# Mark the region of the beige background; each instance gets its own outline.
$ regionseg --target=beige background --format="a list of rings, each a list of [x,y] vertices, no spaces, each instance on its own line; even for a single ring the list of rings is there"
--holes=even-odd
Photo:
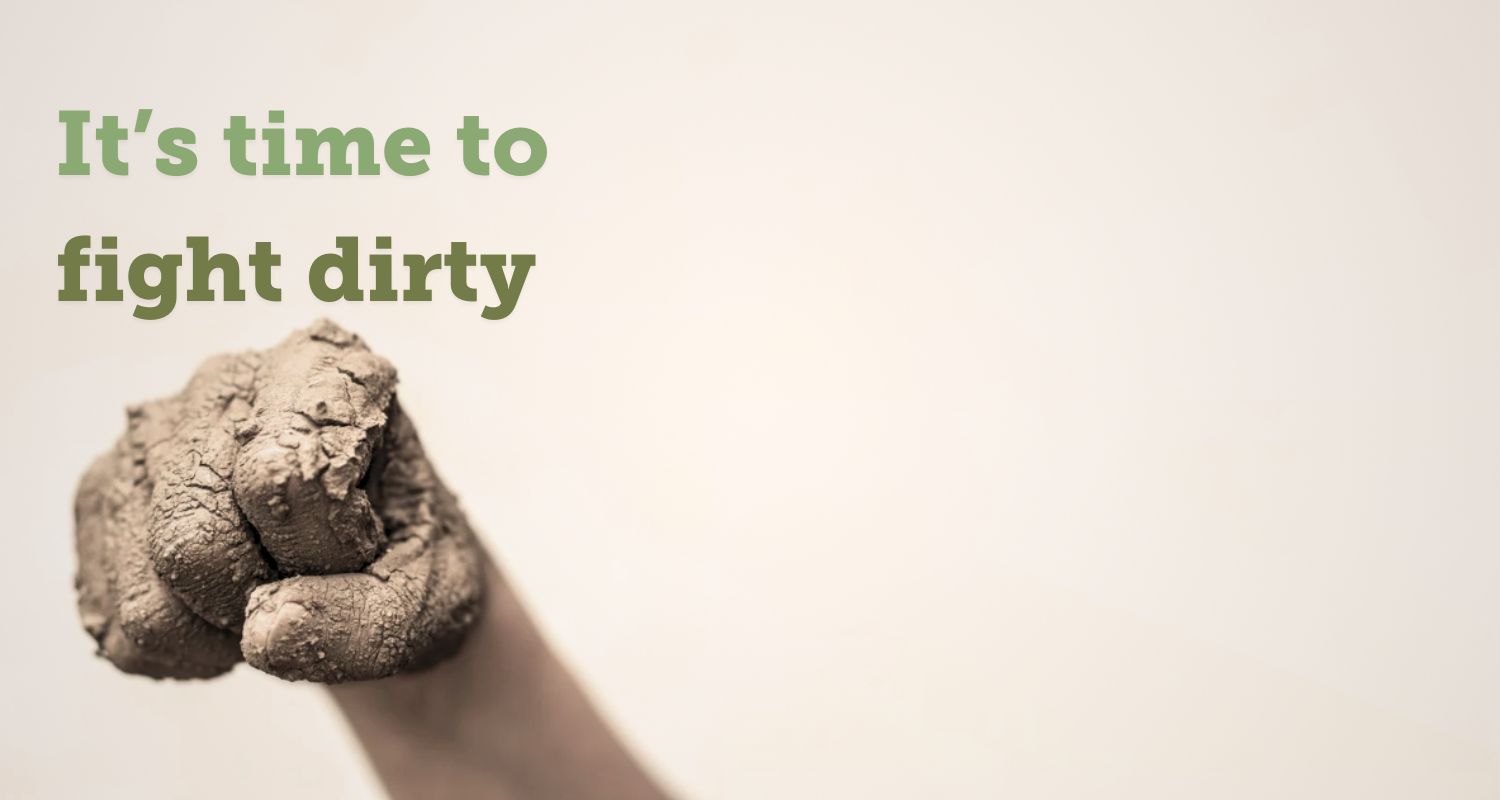
[[[1492,798],[1500,796],[1500,505],[1500,320],[1499,14],[1491,3],[799,3],[707,4],[7,4],[0,30],[5,95],[3,403],[8,566],[0,583],[0,792],[9,797],[366,797],[374,785],[323,695],[242,669],[212,684],[155,686],[94,660],[72,610],[69,500],[79,471],[121,428],[123,403],[175,390],[202,355],[268,344],[322,312],[358,330],[402,368],[403,394],[437,462],[561,651],[652,765],[684,795],[707,798]],[[57,251],[75,233],[118,234],[123,251],[177,249],[193,233],[240,254],[265,237],[284,253],[285,303],[185,304],[161,323],[131,320],[127,304],[58,304]],[[538,254],[513,318],[490,324],[464,303],[322,306],[308,298],[304,266],[340,233],[395,236],[397,249],[438,250],[456,238],[488,251]],[[283,107],[290,125],[422,127],[434,137],[433,172],[416,179],[248,179],[229,173],[216,133],[232,113],[257,118]],[[130,116],[140,106],[200,133],[201,167],[187,179],[157,176],[134,141],[135,175],[60,179],[61,107]],[[528,180],[464,175],[450,133],[464,113],[543,132],[552,158]]]

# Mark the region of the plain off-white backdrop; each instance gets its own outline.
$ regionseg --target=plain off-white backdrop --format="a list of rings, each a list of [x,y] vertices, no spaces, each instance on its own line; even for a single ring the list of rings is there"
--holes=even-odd
[[[674,790],[695,798],[1492,798],[1500,796],[1500,317],[1499,12],[1482,2],[774,3],[26,3],[4,9],[3,216],[3,570],[0,576],[0,790],[5,797],[367,797],[378,788],[321,690],[279,682],[244,667],[215,682],[173,685],[124,676],[94,656],[73,610],[70,500],[78,474],[122,429],[124,404],[176,391],[204,355],[271,344],[321,314],[358,331],[401,369],[401,393],[437,464],[552,641],[641,755]],[[59,303],[57,253],[73,234],[118,235],[122,253],[181,250],[189,234],[243,257],[257,239],[278,245],[283,303],[183,303],[164,321],[133,320],[128,303]],[[396,251],[435,252],[460,239],[485,252],[537,254],[515,314],[497,323],[439,289],[434,303],[322,304],[309,297],[305,265],[340,235],[392,235]],[[282,108],[289,126],[422,127],[433,139],[432,171],[418,178],[245,178],[229,171],[218,132],[232,114],[260,121]],[[132,175],[59,178],[65,107],[130,117],[197,130],[200,167],[182,179],[155,174],[149,140],[127,143]],[[541,132],[551,154],[528,179],[465,174],[451,133],[464,115]]]

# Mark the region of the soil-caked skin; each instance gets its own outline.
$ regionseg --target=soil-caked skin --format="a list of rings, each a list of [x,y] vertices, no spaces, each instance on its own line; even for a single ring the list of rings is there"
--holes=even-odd
[[[75,503],[79,606],[82,622],[103,656],[124,671],[159,678],[209,678],[230,670],[240,659],[279,678],[330,683],[376,679],[429,666],[455,651],[483,607],[483,557],[456,500],[434,473],[413,427],[395,400],[396,370],[351,333],[321,320],[267,351],[218,356],[203,363],[179,395],[131,407],[121,440],[94,462],[81,481]]]

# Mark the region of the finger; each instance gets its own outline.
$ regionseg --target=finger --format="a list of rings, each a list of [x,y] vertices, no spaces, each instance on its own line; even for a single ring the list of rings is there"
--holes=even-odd
[[[100,646],[114,621],[116,603],[107,568],[111,556],[107,544],[108,525],[105,495],[115,477],[121,457],[119,450],[113,448],[94,461],[80,482],[75,499],[75,542],[78,559],[78,567],[75,579],[80,617],[86,631]]]
[[[246,661],[254,667],[283,679],[331,683],[379,679],[432,664],[454,651],[476,616],[483,594],[477,547],[463,537],[451,536],[429,544],[413,538],[392,546],[368,573],[294,577],[259,587],[253,594],[241,644]]]
[[[190,609],[219,628],[236,629],[243,623],[245,605],[254,586],[275,577],[235,501],[231,483],[238,447],[234,426],[248,421],[257,357],[248,354],[213,357],[196,372],[178,401],[179,414],[166,441],[146,451],[145,471],[152,485],[148,547],[156,572]]]
[[[87,519],[80,541],[89,540],[91,555],[102,553],[108,596],[114,600],[113,617],[105,622],[100,642],[101,653],[123,670],[155,677],[190,678],[211,677],[228,670],[240,659],[234,635],[212,625],[194,613],[175,596],[158,575],[147,551],[147,528],[150,512],[150,486],[145,473],[146,452],[170,436],[170,419],[175,413],[172,401],[163,401],[132,409],[125,443],[118,449],[116,466],[101,483],[86,487],[98,497],[80,503],[85,509],[98,511]]]
[[[387,461],[376,483],[377,502],[392,536],[386,552],[365,573],[294,577],[260,587],[253,594],[241,644],[246,660],[255,667],[281,678],[332,683],[380,678],[431,664],[456,648],[477,615],[483,592],[482,564],[478,548],[454,498],[439,483],[404,417],[394,409],[386,449]]]
[[[328,321],[320,321],[264,354],[256,379],[253,421],[244,433],[248,440],[239,454],[233,481],[237,502],[259,533],[261,543],[285,574],[319,574],[357,571],[369,564],[385,541],[381,524],[360,484],[382,432],[395,383],[394,367],[368,350],[362,341]]]

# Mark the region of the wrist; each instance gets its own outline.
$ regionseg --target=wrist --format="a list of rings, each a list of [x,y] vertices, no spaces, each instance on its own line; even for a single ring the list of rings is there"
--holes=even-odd
[[[330,686],[331,694],[393,797],[485,796],[543,798],[659,798],[664,797],[608,727],[562,663],[555,657],[491,559],[486,558],[484,612],[454,656],[428,669],[380,680]]]

